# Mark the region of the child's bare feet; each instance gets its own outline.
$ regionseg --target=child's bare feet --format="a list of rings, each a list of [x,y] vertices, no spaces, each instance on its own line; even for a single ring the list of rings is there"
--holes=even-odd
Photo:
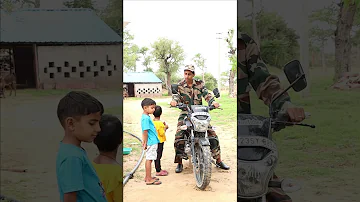
[[[169,173],[165,170],[161,170],[160,172],[156,172],[156,176],[167,176],[168,174]]]

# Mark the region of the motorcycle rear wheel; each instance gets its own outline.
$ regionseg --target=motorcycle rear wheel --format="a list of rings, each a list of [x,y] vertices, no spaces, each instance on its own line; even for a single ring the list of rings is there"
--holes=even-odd
[[[195,156],[194,158],[195,162],[193,166],[193,170],[197,186],[200,190],[203,190],[209,185],[211,177],[212,168],[211,161],[211,157],[210,146],[203,146],[199,144],[196,144],[194,148],[195,150]]]

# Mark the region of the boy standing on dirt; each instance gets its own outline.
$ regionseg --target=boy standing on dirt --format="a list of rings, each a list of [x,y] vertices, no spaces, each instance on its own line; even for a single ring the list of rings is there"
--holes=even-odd
[[[104,114],[101,118],[100,123],[101,132],[98,133],[98,136],[94,139],[94,143],[97,147],[99,151],[99,155],[92,162],[95,169],[104,187],[106,193],[106,197],[109,202],[122,202],[123,194],[123,170],[121,164],[116,160],[118,149],[122,142],[123,138],[123,129],[121,121],[116,117],[108,114]]]
[[[160,161],[162,156],[164,143],[166,141],[166,137],[165,133],[168,128],[169,128],[166,122],[162,122],[160,119],[160,117],[162,114],[162,107],[157,105],[153,114],[154,116],[153,122],[155,126],[158,136],[159,141],[158,145],[157,154],[157,158],[155,161],[156,176],[167,176],[168,174],[169,173],[165,170],[162,170]]]
[[[161,183],[158,178],[154,177],[155,178],[151,177],[151,163],[157,159],[157,149],[159,141],[157,133],[154,124],[149,115],[149,114],[153,114],[155,110],[156,102],[153,100],[149,98],[145,98],[141,103],[142,109],[143,107],[143,112],[141,120],[141,124],[143,136],[142,141],[143,139],[142,145],[144,150],[146,150],[146,161],[145,166],[146,172],[145,181],[147,185],[160,185]]]
[[[65,135],[63,139],[60,143],[60,147],[58,151],[56,162],[56,170],[59,193],[60,193],[60,202],[107,202],[103,187],[91,162],[88,158],[86,152],[81,146],[82,142],[92,143],[100,130],[99,122],[104,111],[103,106],[97,99],[84,92],[72,91],[63,97],[58,104],[57,115],[61,124],[64,129]]]

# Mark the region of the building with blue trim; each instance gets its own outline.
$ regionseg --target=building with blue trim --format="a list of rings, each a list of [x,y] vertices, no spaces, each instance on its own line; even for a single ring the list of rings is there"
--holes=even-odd
[[[123,79],[123,83],[125,92],[126,92],[129,97],[157,97],[162,96],[162,81],[152,72],[124,72]]]

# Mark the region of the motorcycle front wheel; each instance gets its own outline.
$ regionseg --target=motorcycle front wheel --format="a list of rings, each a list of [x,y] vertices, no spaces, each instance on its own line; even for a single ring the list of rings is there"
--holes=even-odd
[[[210,146],[203,146],[199,144],[195,144],[194,151],[195,149],[195,162],[193,166],[193,170],[196,181],[197,187],[201,190],[203,190],[209,185],[211,177],[211,169],[212,171],[211,162],[211,157]]]

